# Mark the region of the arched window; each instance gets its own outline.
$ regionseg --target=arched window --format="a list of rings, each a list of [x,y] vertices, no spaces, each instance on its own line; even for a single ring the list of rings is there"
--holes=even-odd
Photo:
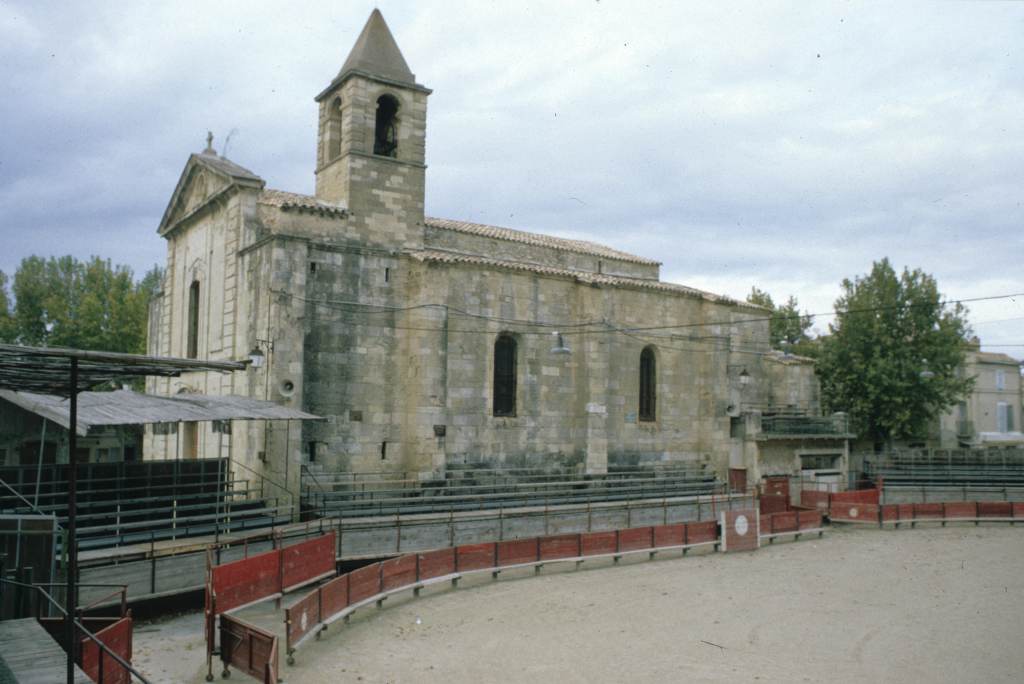
[[[640,357],[639,388],[639,420],[646,422],[656,421],[656,363],[654,347],[647,347],[642,350]]]
[[[341,155],[342,130],[342,102],[340,97],[336,97],[331,103],[328,113],[326,137],[327,139],[327,161],[332,161]]]
[[[198,354],[199,305],[200,303],[200,285],[198,281],[193,281],[190,287],[189,292],[187,319],[187,358],[197,358]]]
[[[396,157],[397,151],[397,124],[396,120],[399,104],[397,99],[389,95],[382,95],[377,100],[374,146],[374,154],[391,157]]]
[[[517,344],[515,338],[508,334],[500,334],[495,342],[493,389],[493,416],[516,416],[516,370]]]

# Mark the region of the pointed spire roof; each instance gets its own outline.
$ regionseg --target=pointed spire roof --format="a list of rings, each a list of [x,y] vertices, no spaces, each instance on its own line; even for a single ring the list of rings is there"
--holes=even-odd
[[[403,84],[416,85],[414,75],[409,68],[390,30],[379,9],[374,9],[355,43],[332,86],[342,80],[351,73],[355,72]]]

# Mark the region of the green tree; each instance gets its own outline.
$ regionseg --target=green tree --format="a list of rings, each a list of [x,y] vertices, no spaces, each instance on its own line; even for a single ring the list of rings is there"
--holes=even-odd
[[[841,282],[842,294],[835,302],[836,320],[830,326],[830,334],[824,337],[816,369],[821,381],[823,398],[828,410],[849,412],[855,432],[872,440],[877,447],[895,440],[922,438],[932,420],[971,391],[973,380],[957,375],[965,357],[965,341],[969,333],[965,309],[961,304],[943,305],[935,279],[919,270],[905,270],[898,276],[887,259],[875,263],[869,275]]]
[[[799,313],[798,300],[791,295],[784,306],[776,306],[768,293],[753,286],[751,293],[747,297],[747,302],[767,308],[772,312],[769,324],[769,339],[772,349],[780,349],[797,354],[812,350],[813,342],[807,332],[813,322],[811,316]]]
[[[8,276],[2,271],[0,271],[0,343],[13,343],[16,339],[16,329],[12,311],[11,312],[10,297],[8,291]]]
[[[70,256],[46,259],[33,256],[24,259],[15,273],[13,291],[15,301],[9,335],[0,339],[10,339],[23,344],[57,346],[134,353],[145,352],[149,302],[159,289],[163,276],[162,270],[155,266],[136,284],[130,268],[95,257],[84,263]],[[0,336],[4,335],[3,322],[4,300],[0,300]]]

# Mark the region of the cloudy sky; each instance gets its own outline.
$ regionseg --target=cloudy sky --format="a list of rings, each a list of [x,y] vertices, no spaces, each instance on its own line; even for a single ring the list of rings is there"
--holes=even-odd
[[[830,312],[842,278],[863,274],[881,257],[934,274],[945,296],[957,299],[1024,293],[1024,3],[694,3],[605,0],[569,2],[382,2],[378,3],[419,82],[435,90],[429,101],[427,214],[589,239],[664,261],[663,278],[743,298],[754,284],[781,300],[793,293],[808,312]],[[154,231],[189,153],[202,150],[207,129],[214,131],[217,151],[265,178],[271,188],[312,193],[317,109],[312,98],[335,76],[374,5],[369,2],[0,2],[0,122],[0,269],[10,274],[25,255],[100,255],[142,271],[164,259],[164,244]],[[991,350],[1024,357],[1024,296],[971,303],[973,327]]]

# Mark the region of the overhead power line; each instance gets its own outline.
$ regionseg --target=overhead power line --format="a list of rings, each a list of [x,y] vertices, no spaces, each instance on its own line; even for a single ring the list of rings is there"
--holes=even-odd
[[[548,335],[554,330],[566,335],[599,334],[631,334],[660,331],[684,330],[726,325],[730,326],[769,322],[777,316],[769,316],[732,320],[653,326],[629,326],[617,325],[607,321],[541,321],[494,316],[466,311],[445,304],[431,303],[400,307],[340,300],[314,299],[279,290],[272,290],[272,293],[312,304],[359,315],[395,314],[420,310],[435,310],[454,315],[507,325],[546,328],[542,331],[516,330],[518,334]],[[815,318],[930,306],[926,304],[910,304],[859,308],[834,312],[798,314],[802,318]],[[494,334],[494,329],[466,329],[400,325],[388,325],[390,329],[430,332],[444,332],[462,334]],[[1005,294],[941,301],[939,306],[1024,297],[1024,293]]]

